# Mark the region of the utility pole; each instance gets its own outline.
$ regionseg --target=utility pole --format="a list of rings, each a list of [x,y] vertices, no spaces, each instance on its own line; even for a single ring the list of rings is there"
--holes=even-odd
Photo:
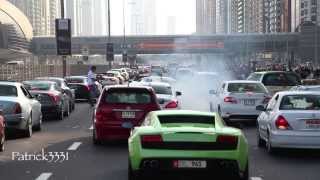
[[[62,57],[63,74],[63,77],[66,77],[67,75],[67,69],[66,65],[67,67],[66,58],[67,58],[64,54]],[[61,10],[61,18],[64,19],[65,17],[64,4],[64,0],[60,0]]]
[[[110,0],[107,1],[108,7],[108,43],[112,42],[111,41],[111,22],[110,13],[111,15],[110,10]],[[111,60],[108,61],[109,65],[109,70],[113,69],[112,68],[112,64]]]

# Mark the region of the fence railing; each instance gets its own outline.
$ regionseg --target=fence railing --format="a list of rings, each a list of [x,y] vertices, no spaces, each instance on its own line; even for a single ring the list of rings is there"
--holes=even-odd
[[[33,79],[37,77],[49,76],[62,77],[63,73],[62,69],[62,65],[51,65],[25,64],[23,65],[0,65],[0,80],[22,81],[29,80]]]

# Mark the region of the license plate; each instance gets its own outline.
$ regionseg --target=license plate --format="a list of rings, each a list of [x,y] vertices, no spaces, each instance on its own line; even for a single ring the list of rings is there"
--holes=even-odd
[[[195,169],[205,168],[207,167],[207,163],[206,161],[198,160],[175,160],[177,161],[173,161],[173,167],[176,168],[197,168]]]
[[[316,119],[314,120],[306,120],[305,122],[306,124],[306,128],[309,129],[320,129],[320,120]]]
[[[130,122],[123,122],[122,125],[123,128],[128,129],[132,129],[133,128],[133,124]]]
[[[135,116],[135,112],[129,111],[123,111],[122,114],[122,118],[125,119],[133,119],[137,116]]]
[[[253,99],[244,99],[243,102],[244,105],[253,106],[255,105],[255,100]]]

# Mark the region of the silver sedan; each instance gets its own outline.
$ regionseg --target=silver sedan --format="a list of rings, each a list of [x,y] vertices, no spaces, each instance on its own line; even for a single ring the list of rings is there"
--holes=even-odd
[[[21,83],[11,82],[6,82],[2,81],[4,82],[0,82],[0,108],[2,109],[4,118],[5,118],[6,128],[10,130],[10,129],[19,130],[23,131],[24,135],[31,138],[33,129],[40,130],[41,128],[42,120],[41,105],[24,87]]]
[[[263,111],[258,118],[258,129],[257,138],[259,147],[266,145],[268,152],[272,153],[277,148],[289,148],[316,149],[320,148],[320,92],[287,91],[279,92],[275,94],[266,107],[261,106],[257,106],[257,110]]]

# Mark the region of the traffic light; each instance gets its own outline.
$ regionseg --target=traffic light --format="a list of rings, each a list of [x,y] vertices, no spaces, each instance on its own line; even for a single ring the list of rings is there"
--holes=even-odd
[[[71,20],[69,19],[56,19],[55,24],[56,22],[56,33],[57,51],[57,55],[71,55]]]
[[[106,54],[107,58],[107,61],[113,61],[114,59],[114,48],[113,43],[107,43],[107,50]]]

